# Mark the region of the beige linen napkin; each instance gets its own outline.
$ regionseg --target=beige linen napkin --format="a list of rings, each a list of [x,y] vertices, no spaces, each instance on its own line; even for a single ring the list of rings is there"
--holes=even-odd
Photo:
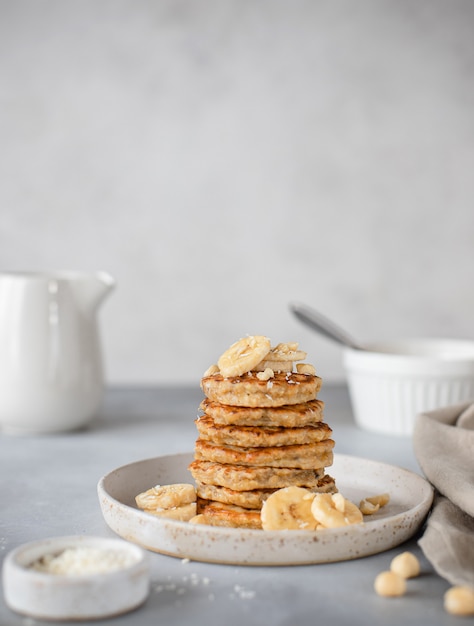
[[[466,585],[474,587],[474,404],[465,404],[436,410],[418,415],[416,419],[413,437],[414,451],[420,466],[426,477],[437,490],[432,511],[428,519],[425,531],[419,542],[421,549],[436,571],[453,585]]]

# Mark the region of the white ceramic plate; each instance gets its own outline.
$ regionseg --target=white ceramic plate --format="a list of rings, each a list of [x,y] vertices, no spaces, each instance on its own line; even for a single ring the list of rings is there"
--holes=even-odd
[[[353,559],[378,553],[395,547],[413,536],[422,524],[431,506],[433,495],[432,486],[421,476],[398,467],[345,455],[335,455],[334,462],[328,471],[335,478],[339,491],[357,504],[362,498],[386,492],[390,493],[390,502],[375,515],[366,517],[363,524],[321,531],[296,530],[286,531],[271,531],[225,528],[191,524],[153,516],[137,509],[134,498],[138,494],[154,486],[179,482],[193,482],[187,467],[194,457],[191,453],[147,459],[118,468],[102,478],[98,485],[99,501],[104,518],[109,527],[120,536],[149,550],[176,557],[208,562],[249,565],[278,565],[313,564]]]

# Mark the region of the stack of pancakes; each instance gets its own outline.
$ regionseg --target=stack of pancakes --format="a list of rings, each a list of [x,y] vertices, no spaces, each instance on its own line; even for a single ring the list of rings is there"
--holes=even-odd
[[[295,350],[286,350],[287,360],[276,362],[274,355],[278,347],[287,346],[294,348],[295,344],[278,344],[248,371],[229,377],[226,369],[215,366],[202,377],[201,386],[206,397],[201,404],[202,414],[195,420],[199,436],[195,444],[195,455],[189,469],[196,483],[197,495],[197,511],[200,522],[218,526],[262,528],[260,514],[263,503],[269,495],[278,489],[293,485],[304,487],[312,491],[333,493],[337,491],[334,479],[325,472],[332,463],[334,442],[331,438],[332,430],[323,420],[323,402],[316,398],[322,382],[311,365],[301,365],[293,372],[292,355],[296,354]]]

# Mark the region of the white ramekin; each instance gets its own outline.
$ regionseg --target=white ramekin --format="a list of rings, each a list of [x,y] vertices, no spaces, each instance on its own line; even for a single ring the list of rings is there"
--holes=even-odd
[[[405,340],[371,343],[364,346],[365,350],[344,349],[343,358],[354,416],[357,425],[366,430],[393,435],[411,435],[416,415],[421,412],[474,400],[474,341],[443,339],[409,339]]]

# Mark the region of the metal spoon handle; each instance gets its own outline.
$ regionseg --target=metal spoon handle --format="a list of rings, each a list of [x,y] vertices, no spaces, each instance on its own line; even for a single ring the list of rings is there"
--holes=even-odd
[[[309,327],[321,334],[347,347],[355,349],[362,349],[360,345],[346,332],[323,315],[308,306],[298,303],[290,303],[290,310],[298,319]]]

